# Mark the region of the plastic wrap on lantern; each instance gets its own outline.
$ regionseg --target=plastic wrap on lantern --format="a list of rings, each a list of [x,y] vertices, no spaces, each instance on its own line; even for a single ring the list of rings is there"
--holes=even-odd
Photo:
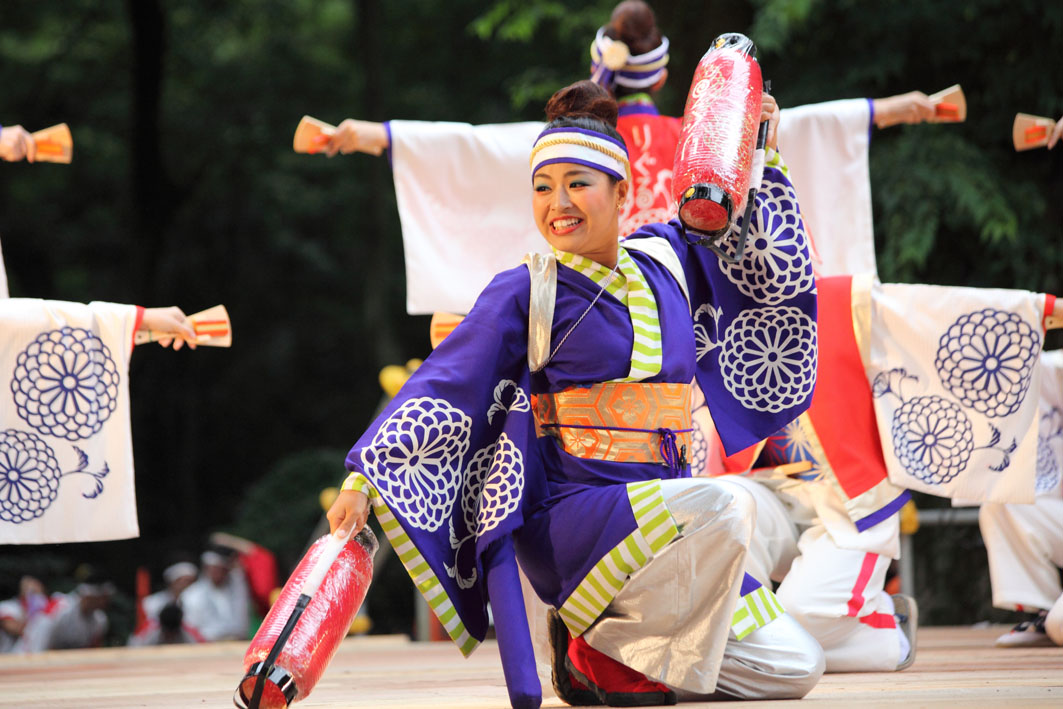
[[[673,193],[678,205],[679,217],[685,228],[694,235],[716,240],[726,234],[735,218],[742,214],[748,197],[761,111],[762,78],[753,43],[744,35],[733,33],[719,36],[698,64],[687,99],[673,172]]]
[[[378,544],[372,531],[367,526],[344,545],[306,606],[266,674],[260,700],[253,709],[280,709],[307,696],[315,686],[349,629],[364,599],[372,578],[373,560]],[[238,707],[251,707],[259,672],[282,634],[315,563],[330,540],[327,534],[313,544],[295,569],[255,635],[244,657],[245,676],[237,689],[234,701]]]

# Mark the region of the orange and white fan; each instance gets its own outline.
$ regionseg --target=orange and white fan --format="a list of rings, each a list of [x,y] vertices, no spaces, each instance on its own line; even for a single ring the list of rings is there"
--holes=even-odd
[[[70,129],[66,123],[62,123],[31,133],[36,145],[36,161],[69,164],[72,160],[73,141]]]
[[[203,311],[186,316],[196,335],[196,346],[230,347],[232,342],[232,333],[229,315],[224,305],[218,305]],[[134,343],[138,345],[173,338],[175,333],[162,332],[149,330],[138,330],[134,336]]]
[[[305,114],[297,127],[293,141],[294,151],[298,153],[314,154],[321,152],[336,129],[336,127]]]
[[[435,312],[432,316],[430,324],[430,339],[432,350],[436,349],[443,340],[463,321],[465,316],[443,312]]]
[[[947,123],[963,122],[967,119],[967,107],[964,93],[960,85],[956,84],[928,97],[935,107],[935,116],[930,122]]]
[[[1022,113],[1017,113],[1014,119],[1012,133],[1013,143],[1016,151],[1023,151],[1046,146],[1051,132],[1056,122],[1050,118]]]

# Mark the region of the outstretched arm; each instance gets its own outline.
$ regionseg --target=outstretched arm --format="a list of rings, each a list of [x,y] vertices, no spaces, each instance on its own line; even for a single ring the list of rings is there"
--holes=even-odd
[[[138,330],[152,331],[169,335],[158,340],[159,344],[164,347],[172,345],[174,350],[179,350],[186,342],[190,348],[195,349],[197,341],[195,332],[181,309],[175,306],[163,308],[146,308]]]
[[[355,152],[362,152],[378,156],[389,147],[389,139],[385,124],[381,123],[356,120],[348,118],[344,120],[339,124],[324,148],[327,155],[333,158],[337,153],[348,154]]]
[[[912,91],[902,94],[873,100],[874,122],[879,129],[901,124],[917,124],[931,120],[935,115],[934,104],[927,95],[919,91]]]

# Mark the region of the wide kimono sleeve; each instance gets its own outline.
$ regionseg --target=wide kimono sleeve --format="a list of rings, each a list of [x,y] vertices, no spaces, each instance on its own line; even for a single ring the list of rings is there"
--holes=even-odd
[[[533,122],[480,125],[450,122],[392,121],[388,122],[394,183],[406,258],[407,310],[412,314],[437,312],[468,313],[480,292],[498,272],[520,262],[524,255],[542,248],[542,239],[532,220],[528,155],[544,124]]]
[[[537,706],[541,691],[536,677],[511,538],[512,533],[522,525],[524,500],[541,497],[545,485],[539,469],[529,395],[530,377],[527,362],[528,303],[530,284],[528,271],[524,266],[499,274],[481,294],[466,320],[431,354],[350,451],[345,464],[351,473],[343,488],[366,491],[385,532],[416,585],[462,652],[468,655],[487,634],[486,601],[491,599],[507,681],[514,706]]]
[[[816,379],[817,349],[816,289],[807,236],[794,189],[779,153],[770,150],[757,196],[743,256],[732,264],[706,248],[689,242],[679,221],[645,227],[630,238],[661,236],[669,241],[679,258],[689,298],[696,343],[696,380],[703,392],[726,453],[730,455],[760,441],[782,428],[809,407]],[[742,221],[740,216],[720,247],[733,258]]]
[[[786,155],[790,177],[799,198],[818,276],[876,273],[869,160],[869,149],[874,105],[869,99],[838,100],[783,109],[779,127],[779,147]]]
[[[901,487],[952,499],[954,504],[1000,503],[1026,504],[1033,503],[1040,452],[1038,406],[1042,369],[1040,355],[1045,338],[1044,317],[1053,311],[1055,296],[1030,291],[913,284],[882,284],[868,280],[865,311],[870,337],[868,371],[878,428],[890,481]]]
[[[100,541],[138,537],[128,378],[134,335],[143,311],[135,306],[101,302],[86,304],[52,300],[0,298],[0,361],[4,374],[0,412],[0,544],[35,544]]]

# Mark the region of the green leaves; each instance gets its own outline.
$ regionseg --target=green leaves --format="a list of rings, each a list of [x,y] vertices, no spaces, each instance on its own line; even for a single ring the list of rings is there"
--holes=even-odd
[[[971,249],[977,248],[972,237],[989,244],[1014,243],[1019,239],[1019,216],[999,182],[999,172],[984,151],[957,135],[950,125],[905,127],[891,140],[876,141],[873,149],[872,172],[872,192],[879,217],[876,224],[876,239],[883,254],[882,275],[887,280],[912,280],[925,267],[942,230],[966,235]],[[1029,202],[1043,206],[1043,197],[1032,195]]]
[[[757,8],[754,22],[748,31],[760,50],[768,51],[785,51],[790,35],[804,26],[815,7],[819,4],[819,0],[753,0],[753,5]]]

